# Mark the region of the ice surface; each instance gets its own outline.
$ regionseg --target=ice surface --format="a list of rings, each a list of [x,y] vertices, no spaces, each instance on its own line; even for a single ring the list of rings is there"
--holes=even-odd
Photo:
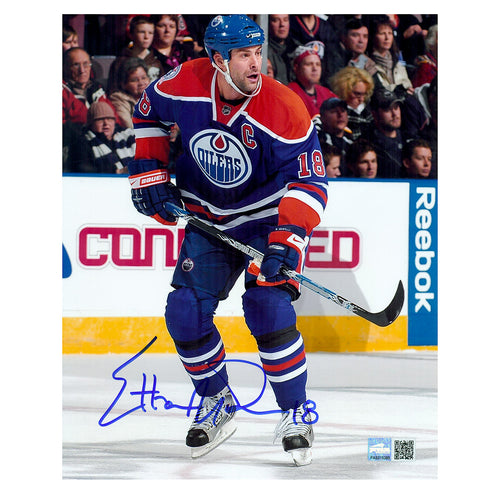
[[[264,381],[262,371],[247,362],[259,363],[257,354],[227,354],[231,387],[242,406],[263,414],[253,414],[242,409],[236,416],[238,429],[231,438],[207,456],[193,460],[183,441],[194,413],[175,408],[165,409],[159,399],[153,409],[150,395],[144,398],[144,411],[140,408],[121,418],[122,414],[141,405],[140,396],[129,394],[142,388],[151,391],[155,375],[157,394],[178,405],[188,406],[192,393],[192,387],[176,355],[144,354],[129,364],[130,355],[63,355],[63,450],[62,479],[233,480],[417,479],[437,479],[438,446],[437,355],[435,351],[405,351],[394,353],[343,354],[308,353],[308,397],[317,404],[319,419],[316,423],[312,465],[299,468],[294,466],[289,454],[284,452],[279,443],[273,444],[274,429],[279,419],[279,415],[263,413],[277,408],[269,385],[259,400]],[[409,462],[376,462],[368,460],[368,437],[406,438],[415,440],[416,460]]]

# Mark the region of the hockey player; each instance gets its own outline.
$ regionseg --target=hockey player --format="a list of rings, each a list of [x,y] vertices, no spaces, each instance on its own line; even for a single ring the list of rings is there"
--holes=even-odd
[[[246,324],[256,340],[261,362],[283,415],[276,431],[285,450],[291,453],[297,466],[310,463],[313,438],[312,413],[307,406],[306,387],[307,370],[303,340],[296,326],[296,316],[292,302],[299,297],[299,284],[279,274],[281,264],[302,271],[309,235],[319,222],[327,201],[325,169],[316,132],[304,105],[296,94],[278,82],[261,74],[263,30],[245,15],[215,16],[206,29],[204,43],[209,57],[186,62],[149,86],[144,92],[135,109],[136,156],[129,166],[133,202],[138,211],[164,224],[176,224],[176,218],[163,207],[167,201],[181,206],[245,243],[250,244],[265,254],[259,270],[242,254],[191,226],[187,226],[165,311],[166,324],[179,356],[201,399],[199,409],[187,433],[186,444],[192,448],[192,457],[202,456],[228,438],[235,430],[234,414],[237,410],[234,395],[228,385],[224,345],[213,319],[219,301],[225,299],[241,273],[245,272],[245,291],[242,300]],[[180,128],[183,152],[176,165],[176,185],[171,183],[168,170],[169,132],[174,123]]]

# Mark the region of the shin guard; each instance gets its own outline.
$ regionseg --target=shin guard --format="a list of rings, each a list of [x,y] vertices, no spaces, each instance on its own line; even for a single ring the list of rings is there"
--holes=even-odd
[[[274,288],[250,288],[245,292],[243,300],[246,322],[257,342],[259,353],[263,368],[274,392],[279,407],[285,411],[305,402],[306,396],[307,364],[302,336],[296,328],[296,318],[290,295],[286,291]]]
[[[189,288],[179,288],[169,294],[165,314],[167,328],[174,342],[179,357],[191,379],[198,395],[203,396],[211,396],[221,391],[227,385],[228,380],[225,362],[225,349],[219,333],[213,322],[213,316],[218,303],[218,299],[208,294]]]

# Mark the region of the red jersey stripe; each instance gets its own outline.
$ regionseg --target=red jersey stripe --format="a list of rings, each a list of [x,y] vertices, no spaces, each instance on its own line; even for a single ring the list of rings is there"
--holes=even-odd
[[[158,159],[159,162],[166,165],[169,163],[169,155],[170,145],[169,138],[165,136],[166,137],[158,137],[140,138],[136,137],[136,146],[135,159]]]

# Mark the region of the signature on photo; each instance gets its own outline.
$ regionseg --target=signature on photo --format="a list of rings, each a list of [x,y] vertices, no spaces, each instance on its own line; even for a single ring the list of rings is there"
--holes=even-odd
[[[191,411],[196,411],[202,405],[204,396],[202,394],[199,404],[195,406],[194,401],[197,395],[196,391],[193,392],[187,405],[177,404],[162,395],[157,388],[157,376],[153,374],[150,388],[148,390],[148,378],[146,374],[142,373],[142,387],[138,390],[127,390],[129,383],[125,377],[119,376],[120,372],[135,361],[151,347],[156,340],[156,335],[144,348],[113,371],[112,378],[122,383],[121,387],[111,404],[104,413],[99,420],[99,425],[103,427],[108,426],[137,411],[147,412],[148,408],[154,411],[161,409],[165,410],[178,409],[186,412],[186,416],[190,416]],[[280,409],[258,411],[251,409],[262,397],[266,387],[267,379],[265,372],[261,366],[250,361],[238,359],[225,359],[224,363],[241,363],[251,365],[262,372],[264,381],[260,394],[252,401],[242,405],[234,392],[230,387],[236,405],[225,410],[229,412],[243,411],[256,415],[261,415],[277,413],[283,413]],[[109,420],[108,418],[120,399],[127,394],[138,398],[138,404]],[[316,402],[308,400],[306,405],[307,411],[303,417],[304,423],[315,424],[320,417],[316,411]],[[311,417],[311,422],[304,419],[309,413]],[[213,418],[217,417],[216,413]]]

